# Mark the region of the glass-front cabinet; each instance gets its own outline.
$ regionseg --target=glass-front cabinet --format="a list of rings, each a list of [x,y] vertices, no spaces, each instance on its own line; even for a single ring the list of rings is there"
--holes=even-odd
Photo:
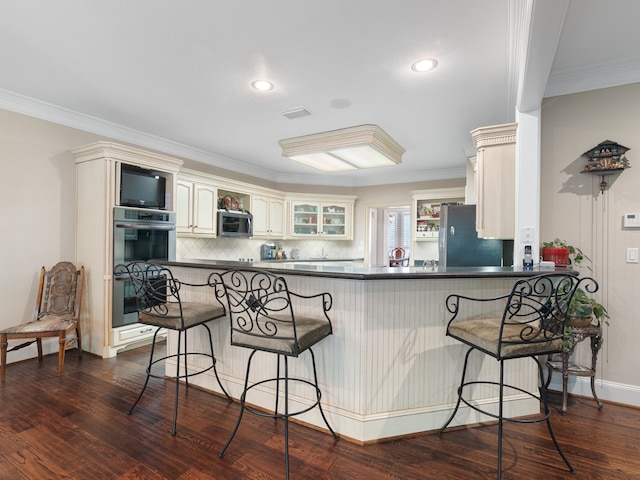
[[[319,231],[318,227],[319,223],[319,204],[299,203],[294,202],[292,205],[292,215],[293,215],[291,236],[298,236],[317,235]]]
[[[323,202],[301,201],[294,200],[290,202],[290,228],[289,235],[292,237],[299,237],[322,236],[326,239],[352,239],[353,203],[331,202]]]
[[[343,204],[322,204],[322,233],[326,235],[334,235],[343,237],[347,235],[346,229],[347,223],[347,206]]]

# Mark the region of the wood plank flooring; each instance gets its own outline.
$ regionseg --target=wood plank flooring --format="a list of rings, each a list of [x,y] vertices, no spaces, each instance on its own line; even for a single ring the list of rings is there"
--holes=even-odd
[[[6,383],[0,386],[0,480],[45,479],[143,479],[147,480],[284,479],[282,423],[248,414],[223,459],[217,456],[233,427],[239,410],[238,404],[193,388],[181,392],[177,436],[171,436],[174,384],[170,381],[152,380],[145,395],[132,415],[126,413],[142,385],[148,349],[144,347],[119,354],[115,359],[101,359],[86,353],[79,362],[75,351],[67,352],[64,376],[58,377],[55,356],[47,357],[40,366],[36,359],[8,366]],[[298,480],[317,479],[377,480],[382,479],[479,479],[496,478],[497,430],[495,425],[446,431],[442,438],[430,433],[374,445],[361,446],[344,440],[334,442],[330,435],[295,424],[290,429],[291,477]],[[556,435],[577,472],[571,476],[551,444],[544,424],[529,425],[507,424],[505,428],[503,479],[640,479],[640,409],[608,404],[599,412],[591,399],[572,397],[567,416],[560,415],[556,406],[552,419]]]

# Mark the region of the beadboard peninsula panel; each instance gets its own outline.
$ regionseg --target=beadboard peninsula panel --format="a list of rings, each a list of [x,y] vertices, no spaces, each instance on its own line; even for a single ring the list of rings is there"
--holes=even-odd
[[[284,275],[291,289],[303,295],[329,291],[335,301],[330,312],[334,333],[314,347],[324,409],[333,428],[341,435],[359,442],[366,442],[440,428],[454,407],[466,347],[444,335],[448,317],[444,304],[447,295],[453,292],[486,297],[501,294],[511,289],[513,278],[465,278],[386,280],[367,281],[324,277]],[[238,398],[242,389],[249,349],[230,346],[229,322],[227,318],[211,322],[218,371],[225,386],[233,398]],[[505,371],[509,382],[529,391],[537,391],[537,372],[532,361],[524,359],[507,362]],[[498,363],[484,354],[470,357],[469,378],[498,379]],[[540,407],[526,395],[506,391],[505,408],[512,416],[529,415]],[[252,379],[275,376],[276,360],[275,355],[259,352],[254,360]],[[204,282],[212,270],[173,266],[175,276],[191,283]],[[474,400],[497,412],[497,389],[480,385],[474,392]],[[290,375],[310,378],[312,374],[309,353],[305,353],[290,362]],[[292,384],[292,409],[311,405],[313,390]],[[274,406],[274,391],[264,387],[257,390],[249,401],[268,409]],[[213,302],[212,289],[199,287],[184,291],[185,300]],[[454,424],[470,424],[489,419],[470,409],[461,407]],[[219,394],[213,373],[192,378],[191,382]],[[320,428],[325,426],[315,408],[297,419]],[[206,348],[204,336],[190,334],[190,348]],[[169,333],[168,348],[175,351],[177,335]],[[489,311],[478,311],[477,315],[486,315]],[[300,314],[313,313],[300,309]]]

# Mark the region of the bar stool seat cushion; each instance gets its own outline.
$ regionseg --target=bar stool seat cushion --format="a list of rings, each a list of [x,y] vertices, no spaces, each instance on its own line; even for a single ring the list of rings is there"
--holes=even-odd
[[[182,317],[180,314],[180,305],[177,303],[168,303],[161,307],[166,307],[166,314],[161,316],[152,315],[144,311],[139,312],[139,322],[173,330],[182,330],[225,316],[225,308],[220,305],[212,305],[189,302],[182,302]],[[165,309],[161,308],[164,314]],[[159,309],[159,307],[154,308]]]
[[[536,321],[529,324],[529,328],[524,328],[527,324],[513,323],[504,323],[501,317],[464,320],[451,322],[449,326],[449,335],[466,343],[471,344],[497,358],[511,358],[542,354],[562,351],[562,338],[546,339],[541,334],[540,323]],[[499,349],[502,337],[502,349],[500,353]],[[503,328],[501,337],[501,328]]]
[[[293,325],[289,317],[273,315],[268,318],[262,318],[259,323],[263,335],[258,336],[254,334],[244,333],[238,328],[234,331],[234,343],[239,346],[297,356],[296,352],[301,352],[312,346],[332,333],[331,325],[326,319],[299,316],[295,317],[295,327],[297,336],[298,348],[296,346]],[[269,331],[275,332],[269,327],[270,322],[277,327],[277,333],[271,337]]]

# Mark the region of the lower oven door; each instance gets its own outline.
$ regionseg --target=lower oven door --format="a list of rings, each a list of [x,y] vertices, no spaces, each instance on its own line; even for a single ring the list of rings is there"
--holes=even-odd
[[[137,323],[138,319],[135,291],[132,282],[123,277],[115,277],[113,285],[113,298],[112,321],[112,327],[114,328]]]
[[[176,238],[175,223],[152,224],[148,222],[133,223],[116,221],[114,225],[114,267],[119,264],[127,264],[135,261],[160,260],[175,260],[175,246]],[[132,283],[124,277],[114,277],[113,285],[112,324],[114,328],[137,323],[138,319],[135,291]]]

